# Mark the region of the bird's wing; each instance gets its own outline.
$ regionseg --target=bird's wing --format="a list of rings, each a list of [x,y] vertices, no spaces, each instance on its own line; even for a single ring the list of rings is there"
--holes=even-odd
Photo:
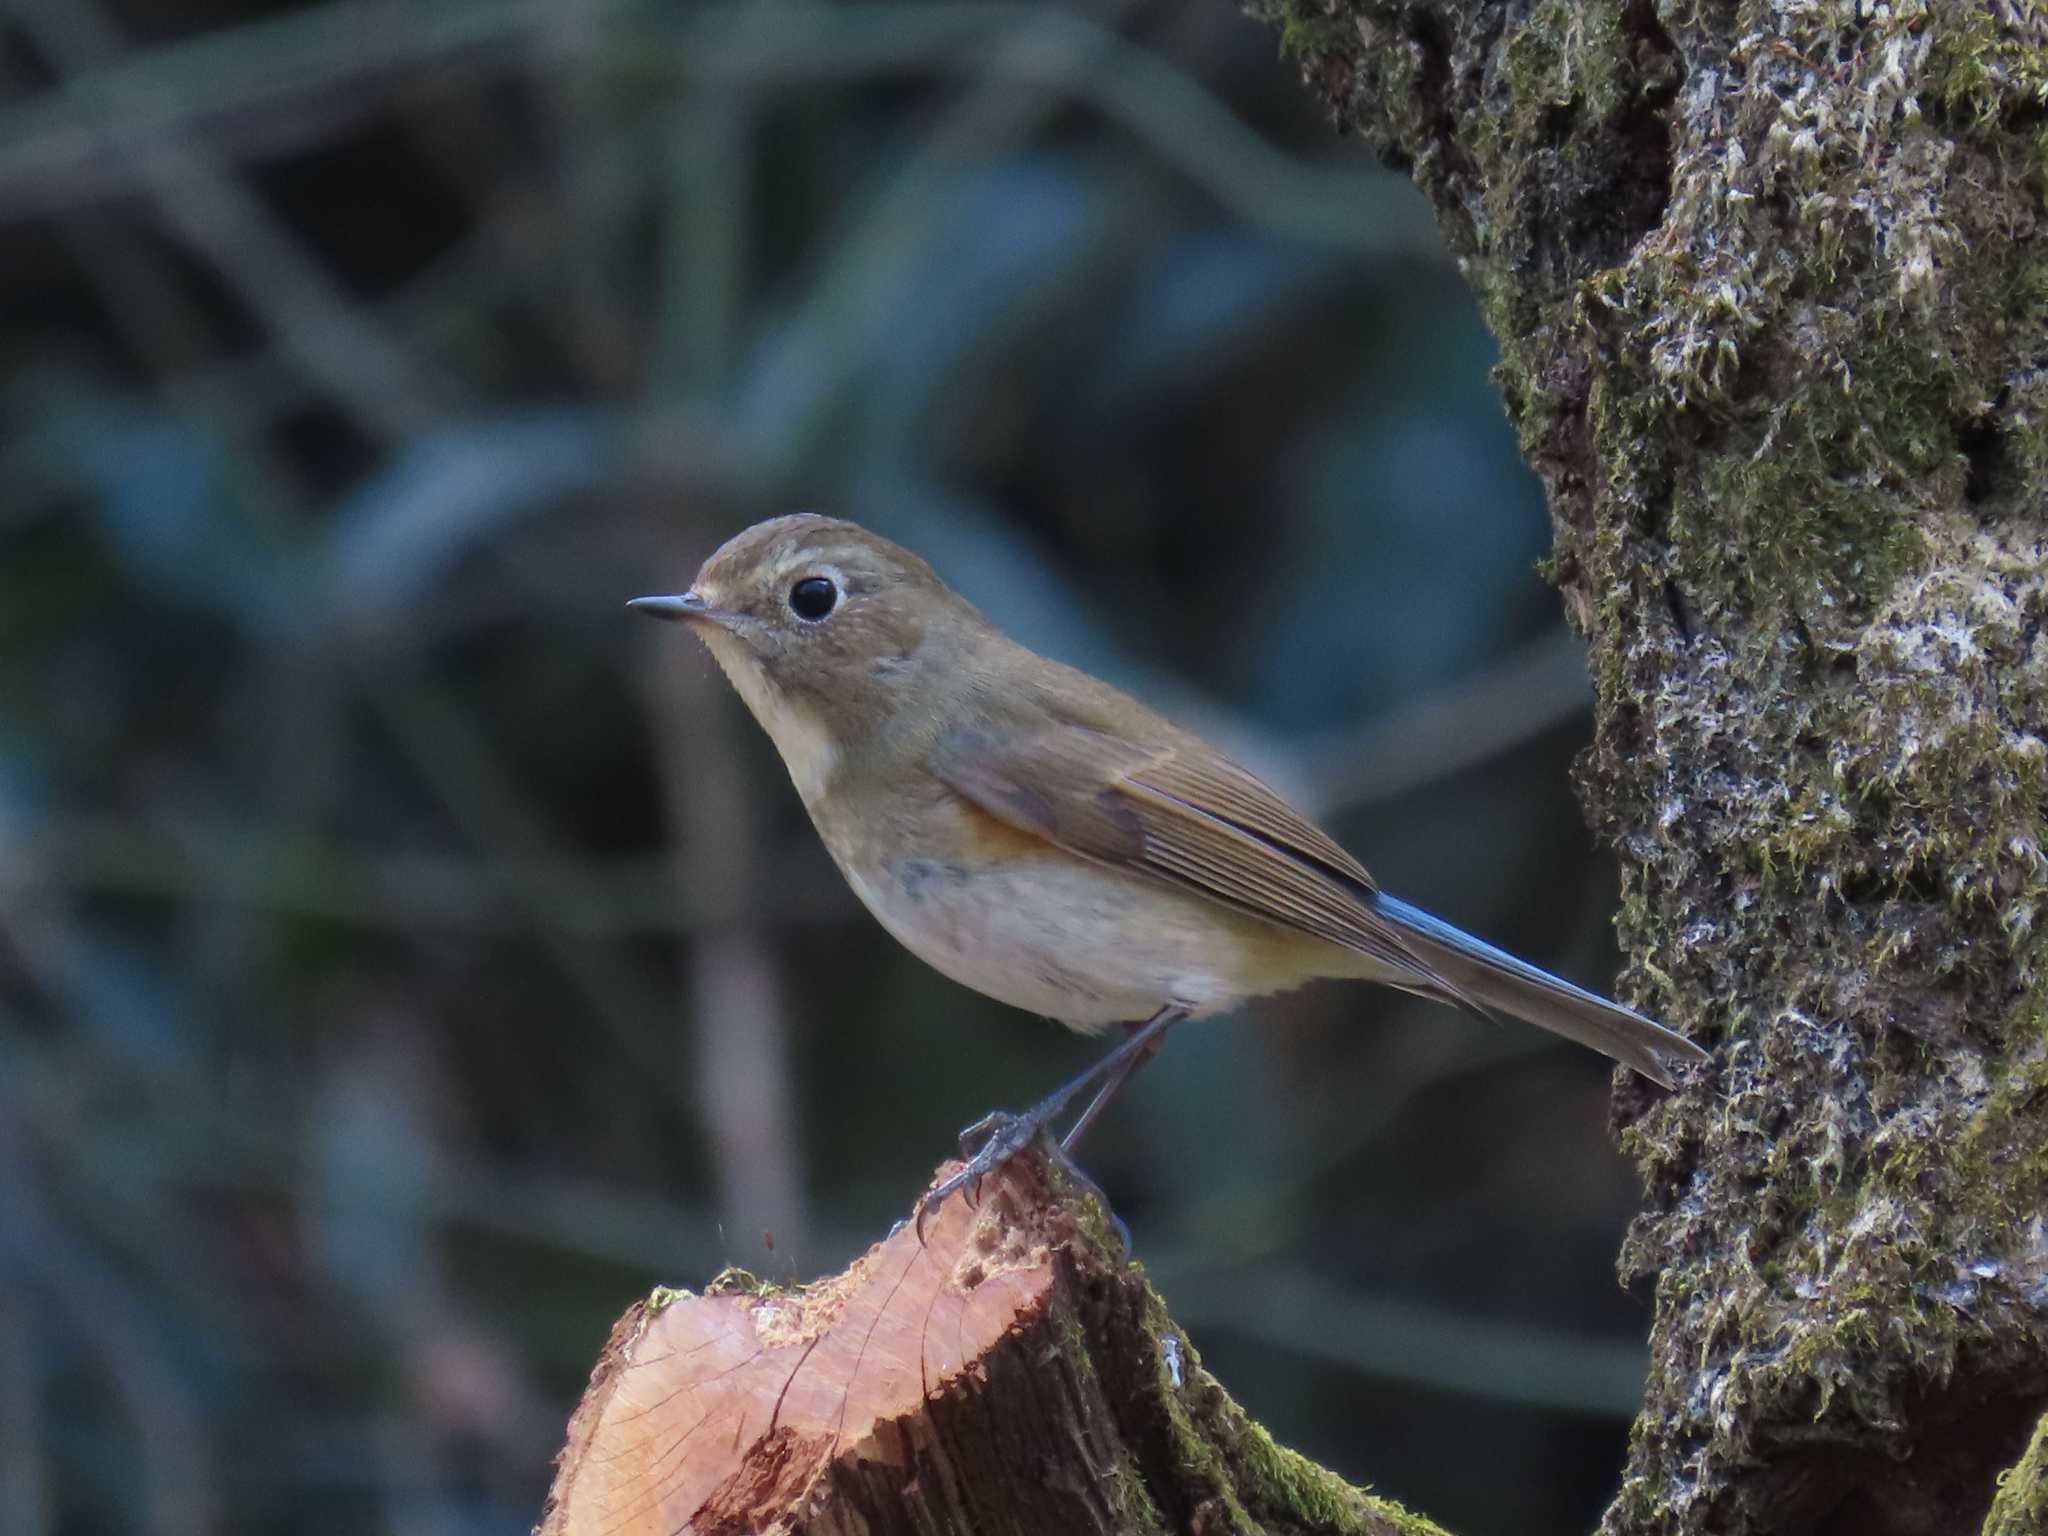
[[[1478,1010],[1476,1004],[1411,950],[1394,927],[1372,908],[1378,889],[1364,867],[1251,774],[1196,743],[1143,748],[1081,726],[1058,726],[1026,732],[962,731],[942,738],[927,763],[935,777],[980,810],[1007,825],[1088,858],[1160,881],[1379,960],[1405,979],[1394,983]]]

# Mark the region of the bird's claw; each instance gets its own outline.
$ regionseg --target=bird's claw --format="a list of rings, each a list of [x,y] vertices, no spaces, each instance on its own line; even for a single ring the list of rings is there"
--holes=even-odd
[[[925,1223],[928,1213],[939,1206],[954,1193],[966,1185],[973,1185],[968,1191],[969,1204],[979,1203],[979,1178],[971,1175],[964,1169],[929,1187],[918,1199],[914,1213],[914,1231],[920,1246],[925,1244]]]
[[[994,1110],[962,1129],[957,1137],[962,1159],[972,1162],[981,1150],[1007,1126],[1012,1126],[1022,1118],[1008,1111]]]
[[[970,1203],[978,1202],[981,1183],[1036,1141],[1047,1160],[1057,1165],[1077,1187],[1096,1198],[1108,1218],[1127,1257],[1132,1244],[1128,1227],[1116,1213],[1103,1189],[1077,1165],[1050,1131],[1047,1118],[1034,1114],[1016,1114],[998,1109],[961,1131],[962,1166],[926,1190],[917,1203],[913,1220],[920,1246],[925,1242],[925,1216],[957,1192],[965,1190]]]

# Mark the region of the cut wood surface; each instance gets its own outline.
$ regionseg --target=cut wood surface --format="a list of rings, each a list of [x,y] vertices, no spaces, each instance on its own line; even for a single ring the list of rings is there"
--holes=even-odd
[[[1208,1376],[1138,1269],[1119,1256],[1095,1203],[1029,1154],[986,1183],[978,1207],[956,1196],[930,1216],[922,1244],[908,1222],[840,1273],[794,1291],[762,1287],[747,1277],[723,1276],[702,1294],[661,1290],[631,1308],[614,1328],[571,1423],[541,1530],[543,1536],[735,1536],[742,1532],[893,1533],[1324,1532],[1428,1532],[1434,1527],[1274,1445]]]

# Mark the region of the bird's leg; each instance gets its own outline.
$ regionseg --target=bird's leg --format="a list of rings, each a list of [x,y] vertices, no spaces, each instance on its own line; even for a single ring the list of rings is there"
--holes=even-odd
[[[1186,1016],[1186,1009],[1169,1004],[1135,1029],[1117,1047],[1021,1115],[998,1110],[962,1131],[962,1151],[968,1155],[962,1167],[927,1191],[919,1201],[915,1221],[921,1242],[925,1214],[961,1188],[974,1186],[1047,1132],[1049,1125],[1084,1087],[1108,1075],[1105,1092],[1126,1080],[1138,1060],[1150,1054],[1166,1030]],[[1060,1144],[1048,1142],[1051,1155],[1077,1183],[1100,1196],[1101,1190],[1076,1167]],[[1082,1117],[1084,1124],[1096,1113],[1105,1096],[1099,1093]]]
[[[1135,1051],[1110,1073],[1060,1143],[1060,1151],[1070,1159],[1085,1133],[1103,1113],[1125,1084],[1156,1056],[1163,1046],[1166,1032],[1173,1024],[1186,1016],[1185,1009],[1169,1009],[1176,1017],[1160,1023],[1158,1031],[1143,1048]],[[1146,1029],[1152,1021],[1125,1026],[1133,1036]]]

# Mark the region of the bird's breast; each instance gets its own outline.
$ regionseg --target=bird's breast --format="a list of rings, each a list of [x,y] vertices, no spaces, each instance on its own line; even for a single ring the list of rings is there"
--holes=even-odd
[[[1091,861],[1013,829],[951,797],[908,816],[817,817],[828,849],[863,903],[898,941],[942,974],[1000,1001],[1091,1031],[1115,1022],[1142,1019],[1170,1002],[1199,1014],[1224,1011],[1247,997],[1284,989],[1335,969],[1325,945],[1141,876]]]

